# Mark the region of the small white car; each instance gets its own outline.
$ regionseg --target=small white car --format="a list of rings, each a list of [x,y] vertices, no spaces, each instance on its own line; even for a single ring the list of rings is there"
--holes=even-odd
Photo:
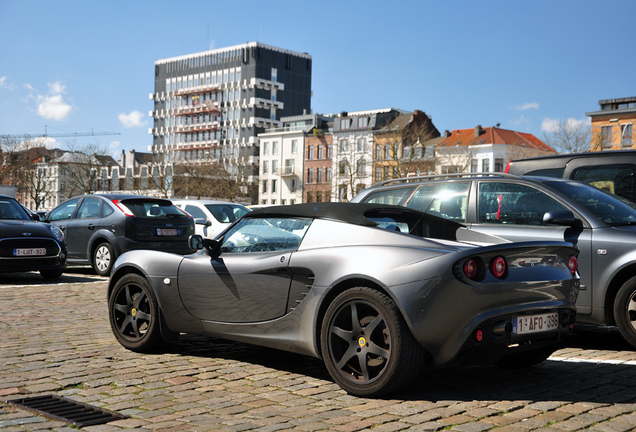
[[[172,201],[175,206],[183,210],[192,216],[195,222],[195,232],[205,238],[213,239],[228,226],[250,211],[246,206],[235,203],[211,200],[176,199]]]

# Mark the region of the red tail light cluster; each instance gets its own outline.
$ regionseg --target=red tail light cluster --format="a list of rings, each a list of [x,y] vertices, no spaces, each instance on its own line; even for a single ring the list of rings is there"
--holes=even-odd
[[[485,275],[485,266],[480,258],[469,258],[464,262],[463,269],[464,275],[471,280],[481,280]],[[504,278],[507,272],[507,264],[505,260],[502,256],[497,256],[491,260],[488,267],[490,271],[496,278],[500,279]]]
[[[133,217],[134,215],[125,205],[118,200],[117,199],[113,199],[115,200],[112,200],[113,204],[123,212],[126,216]]]
[[[571,274],[575,274],[578,269],[578,262],[576,257],[571,255],[568,261],[568,267],[571,273]]]

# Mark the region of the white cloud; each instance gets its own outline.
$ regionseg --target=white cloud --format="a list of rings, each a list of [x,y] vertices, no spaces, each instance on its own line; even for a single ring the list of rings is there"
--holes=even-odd
[[[118,141],[114,141],[109,144],[108,149],[108,150],[113,158],[117,159],[121,154],[120,147],[121,143]]]
[[[143,120],[144,117],[142,113],[138,111],[133,111],[128,114],[123,113],[118,116],[119,120],[125,128],[144,127],[146,124],[145,120]]]
[[[515,120],[511,120],[510,123],[517,126],[522,125],[528,124],[530,121],[530,119],[525,117],[525,116],[523,113],[519,118]]]
[[[552,133],[558,131],[564,121],[561,119],[544,118],[542,122],[541,129],[544,132]],[[588,125],[588,120],[579,120],[572,118],[568,118],[565,122],[566,128],[574,130]]]
[[[0,76],[0,87],[4,87],[5,86],[6,78],[7,78],[6,76],[2,76],[1,78]]]
[[[521,111],[524,111],[530,109],[539,109],[539,103],[524,103],[526,104],[518,105],[514,106],[514,109]]]
[[[65,93],[65,87],[61,82],[48,83],[49,89],[47,96],[38,95],[36,99],[38,104],[37,114],[46,119],[61,120],[65,120],[72,110],[72,107],[64,100],[63,93]],[[26,84],[27,88],[32,89],[30,85]]]

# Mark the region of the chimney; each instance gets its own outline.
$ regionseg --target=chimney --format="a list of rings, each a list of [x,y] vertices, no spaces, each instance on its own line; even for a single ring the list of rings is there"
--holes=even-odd
[[[450,137],[451,133],[449,130],[445,130],[444,134],[444,138]]]
[[[474,132],[475,130],[474,135],[475,137],[479,137],[483,132],[481,125],[479,125],[475,127]]]

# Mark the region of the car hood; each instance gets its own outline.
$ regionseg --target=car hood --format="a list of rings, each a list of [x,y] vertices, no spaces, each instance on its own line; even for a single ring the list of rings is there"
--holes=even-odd
[[[0,232],[2,232],[2,237],[31,237],[35,236],[42,237],[52,237],[52,233],[49,225],[41,222],[22,220],[0,220]]]

